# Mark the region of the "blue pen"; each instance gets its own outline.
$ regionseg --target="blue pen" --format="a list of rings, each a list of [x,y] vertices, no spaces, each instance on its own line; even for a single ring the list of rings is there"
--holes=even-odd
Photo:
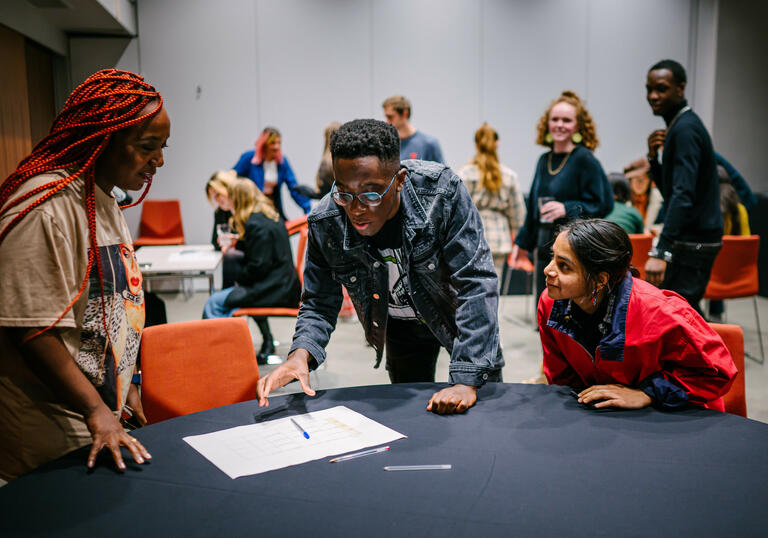
[[[303,435],[306,439],[310,439],[310,435],[292,418],[290,418],[290,420]]]

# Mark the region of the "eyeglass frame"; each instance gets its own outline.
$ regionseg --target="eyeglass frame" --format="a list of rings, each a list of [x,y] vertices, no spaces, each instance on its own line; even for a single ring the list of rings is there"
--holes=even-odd
[[[380,205],[384,197],[391,187],[396,177],[400,173],[401,169],[398,169],[392,177],[387,187],[383,193],[379,193],[374,191],[367,191],[356,194],[338,191],[338,189],[335,190],[335,179],[331,188],[331,197],[338,206],[347,207],[353,203],[355,198],[363,205],[369,207],[376,207]],[[370,195],[374,194],[378,196],[375,203],[371,203],[368,199],[360,198],[364,195]],[[346,195],[352,198],[345,204],[338,201],[335,195],[339,195],[342,199]]]

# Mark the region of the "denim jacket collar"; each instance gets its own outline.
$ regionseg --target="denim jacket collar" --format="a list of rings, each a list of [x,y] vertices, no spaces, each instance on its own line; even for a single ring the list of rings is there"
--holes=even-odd
[[[624,279],[610,292],[606,298],[609,302],[606,312],[598,327],[603,336],[599,346],[601,360],[623,361],[626,329],[626,318],[633,281],[631,273],[627,273]],[[580,332],[571,316],[572,300],[554,300],[547,324],[548,326],[570,337],[584,347]]]

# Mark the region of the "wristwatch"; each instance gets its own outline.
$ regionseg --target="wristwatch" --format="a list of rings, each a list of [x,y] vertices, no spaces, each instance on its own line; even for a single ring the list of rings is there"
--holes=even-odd
[[[662,251],[655,247],[648,252],[649,256],[654,258],[661,259],[666,262],[671,262],[673,257],[672,252],[668,251]]]

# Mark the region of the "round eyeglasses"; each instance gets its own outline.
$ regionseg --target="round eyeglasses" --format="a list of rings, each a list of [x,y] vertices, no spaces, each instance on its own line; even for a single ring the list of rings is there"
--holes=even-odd
[[[392,177],[389,184],[383,193],[380,194],[373,191],[357,193],[356,194],[338,191],[335,187],[335,180],[331,189],[331,194],[334,201],[341,206],[350,206],[355,198],[362,204],[373,207],[380,205],[384,196],[385,196],[392,184],[399,171],[399,169]]]

